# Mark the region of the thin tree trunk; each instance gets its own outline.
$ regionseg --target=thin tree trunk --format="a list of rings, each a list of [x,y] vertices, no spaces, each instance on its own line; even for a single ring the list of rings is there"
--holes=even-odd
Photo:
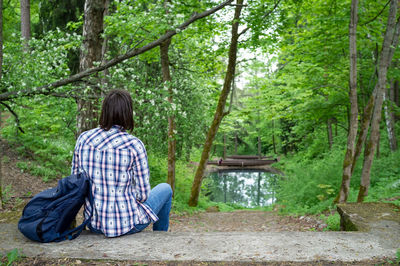
[[[330,117],[327,121],[327,133],[329,149],[332,149],[333,141],[333,137],[332,124],[332,120]]]
[[[392,109],[390,105],[394,103],[389,99],[387,90],[385,90],[384,95],[384,101],[388,103],[384,105],[385,116],[386,128],[387,128],[389,144],[391,151],[396,151],[397,149],[397,143],[395,131],[394,126],[394,115],[391,109]],[[390,91],[393,91],[394,83],[394,81],[390,82],[391,86],[390,87]]]
[[[197,206],[202,181],[206,164],[209,158],[209,155],[213,141],[218,130],[220,124],[224,116],[224,110],[226,103],[227,98],[229,94],[234,76],[236,63],[238,43],[239,34],[238,33],[240,13],[242,8],[243,0],[237,0],[237,4],[235,7],[235,13],[233,21],[232,29],[231,44],[230,42],[229,57],[228,64],[223,87],[218,103],[217,107],[212,124],[209,129],[203,149],[200,162],[195,175],[191,191],[191,196],[189,200],[189,206]]]
[[[259,134],[258,134],[257,138],[258,146],[258,154],[257,154],[260,159],[261,159],[261,138]]]
[[[30,9],[30,0],[20,0],[21,20],[21,33],[23,40],[24,50],[27,51],[29,50],[29,45],[28,43],[31,38],[31,34]]]
[[[102,58],[103,39],[102,39],[101,35],[103,31],[103,19],[105,8],[106,0],[85,0],[84,15],[85,18],[83,28],[83,41],[80,58],[80,72],[92,68],[95,62],[101,62]],[[82,93],[83,97],[77,100],[78,113],[77,116],[77,132],[76,136],[78,136],[84,131],[97,127],[98,123],[98,118],[99,106],[96,100],[87,99],[84,97],[86,93]],[[100,99],[101,93],[100,87],[95,86],[89,86],[89,83],[85,89],[88,89],[88,94],[97,95]],[[97,77],[93,78],[97,80]],[[98,83],[92,81],[92,83]]]
[[[361,182],[357,202],[363,202],[368,193],[370,182],[370,173],[373,160],[379,139],[379,134],[383,100],[383,96],[386,90],[387,76],[387,71],[392,59],[394,52],[394,50],[397,45],[400,32],[400,22],[396,22],[396,17],[398,5],[398,0],[392,0],[390,6],[387,25],[379,60],[379,67],[376,99],[373,112],[373,116],[371,122],[371,131],[369,140],[365,148],[365,154],[361,178]]]
[[[356,38],[358,18],[358,0],[352,0],[351,7],[351,18],[349,26],[349,35],[350,39],[349,43],[350,55],[350,88],[349,92],[350,106],[349,129],[347,143],[347,148],[343,164],[343,170],[341,187],[337,198],[335,201],[342,203],[342,202],[346,202],[348,197],[350,188],[351,172],[354,154],[355,154],[355,141],[357,136],[358,120],[357,118],[358,114],[357,91],[357,53]]]
[[[273,119],[272,123],[272,127],[273,131],[272,134],[272,138],[273,146],[274,154],[277,154],[276,144],[275,135],[275,123]]]
[[[175,118],[172,113],[168,118],[168,172],[167,183],[171,185],[172,190],[175,191],[175,170],[176,140],[174,130],[175,132]],[[168,92],[169,94],[168,99],[169,103],[173,104],[173,93],[171,83],[171,79],[169,65],[169,59],[168,52],[171,41],[171,39],[167,39],[167,40],[163,42],[160,46],[160,52],[163,81],[168,84]]]
[[[108,84],[109,69],[105,69],[103,72],[103,75],[101,80],[102,88],[101,93],[100,91],[102,99],[106,95],[107,91],[103,89],[107,89],[108,88],[107,84]],[[109,47],[108,43],[108,39],[107,37],[103,39],[101,57],[102,57],[101,61],[103,65],[107,63],[106,53],[108,52]],[[105,0],[105,6],[103,14],[103,20],[110,12],[110,0]]]
[[[235,133],[235,156],[237,154],[238,146],[238,135],[236,131]]]

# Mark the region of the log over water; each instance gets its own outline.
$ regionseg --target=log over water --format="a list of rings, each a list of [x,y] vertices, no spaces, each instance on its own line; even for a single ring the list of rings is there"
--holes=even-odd
[[[277,159],[261,159],[241,160],[237,159],[223,160],[221,159],[217,161],[210,161],[207,163],[211,165],[226,166],[243,167],[248,166],[252,166],[269,165],[274,163],[278,161]]]

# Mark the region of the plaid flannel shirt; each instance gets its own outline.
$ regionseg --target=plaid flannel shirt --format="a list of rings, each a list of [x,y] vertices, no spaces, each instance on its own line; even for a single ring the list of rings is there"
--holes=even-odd
[[[158,220],[156,214],[144,203],[147,199],[151,189],[149,181],[149,171],[146,151],[142,142],[137,138],[127,133],[120,126],[114,126],[108,131],[98,128],[82,133],[78,138],[74,152],[72,163],[72,174],[76,174],[81,171],[85,171],[88,175],[92,183],[91,187],[94,201],[93,205],[94,209],[91,224],[92,227],[103,232],[105,236],[113,237],[125,234],[134,228],[136,224],[143,224]],[[86,198],[84,216],[88,217],[92,207]]]

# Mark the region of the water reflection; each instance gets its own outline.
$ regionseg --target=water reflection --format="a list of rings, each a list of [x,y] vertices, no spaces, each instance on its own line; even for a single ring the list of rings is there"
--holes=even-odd
[[[270,172],[251,171],[247,170],[246,171],[238,170],[237,171],[232,170],[228,171],[223,171],[211,173],[206,179],[206,184],[207,190],[206,195],[213,201],[218,202],[233,203],[247,207],[267,206],[273,204],[275,201],[275,194],[278,175]]]

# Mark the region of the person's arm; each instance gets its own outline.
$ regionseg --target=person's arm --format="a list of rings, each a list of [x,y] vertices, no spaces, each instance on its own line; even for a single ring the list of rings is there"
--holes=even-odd
[[[79,145],[81,138],[81,136],[79,136],[76,142],[76,143],[73,154],[72,163],[71,171],[71,175],[75,175],[79,173]]]
[[[134,175],[135,183],[136,197],[137,201],[142,202],[146,201],[151,190],[149,179],[149,171],[147,155],[145,148],[142,142],[139,140],[134,146]]]

